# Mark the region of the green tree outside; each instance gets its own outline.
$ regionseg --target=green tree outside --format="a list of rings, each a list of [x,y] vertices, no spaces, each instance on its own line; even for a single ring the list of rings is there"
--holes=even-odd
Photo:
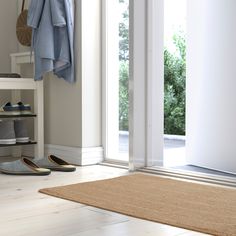
[[[174,44],[176,48],[176,52],[171,54],[167,48],[165,48],[164,53],[164,133],[167,134],[181,135],[185,135],[185,92],[186,70],[186,47],[185,36],[183,32],[179,31],[174,35],[173,40]]]
[[[119,0],[119,3],[124,5],[122,6],[124,10],[122,14],[122,20],[119,24],[119,59],[120,63],[119,70],[119,130],[128,131],[128,124],[129,96],[129,63],[129,1],[127,0]]]

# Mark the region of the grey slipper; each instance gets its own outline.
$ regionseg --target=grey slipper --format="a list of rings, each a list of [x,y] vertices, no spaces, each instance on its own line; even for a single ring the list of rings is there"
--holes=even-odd
[[[57,157],[53,155],[49,155],[49,156],[37,161],[37,165],[41,166],[41,167],[49,169],[55,171],[72,172],[76,170],[76,167],[73,165],[71,165],[65,161],[60,158]]]
[[[48,175],[52,172],[49,169],[41,168],[34,163],[30,160],[26,158],[22,158],[20,159],[12,162],[8,162],[0,163],[0,172],[5,173],[3,174],[18,175]]]

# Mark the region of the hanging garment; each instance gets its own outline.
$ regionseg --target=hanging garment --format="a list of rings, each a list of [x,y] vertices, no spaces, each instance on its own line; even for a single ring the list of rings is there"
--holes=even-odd
[[[60,78],[62,78],[70,83],[75,82],[74,69],[74,57],[73,53],[74,49],[73,47],[74,41],[74,21],[72,11],[73,6],[72,1],[74,0],[31,0],[28,12],[28,25],[32,27],[33,30],[32,35],[32,47],[34,51],[35,61],[35,80],[42,80],[44,73],[52,71]]]

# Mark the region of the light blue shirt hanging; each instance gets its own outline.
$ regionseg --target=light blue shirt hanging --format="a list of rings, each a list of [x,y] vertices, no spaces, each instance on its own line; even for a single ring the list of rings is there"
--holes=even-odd
[[[32,41],[32,47],[34,51],[35,61],[35,80],[42,80],[44,73],[52,71],[60,78],[62,78],[70,83],[75,82],[74,63],[74,39],[74,30],[73,7],[72,0],[31,0],[28,12],[28,25],[33,28]]]

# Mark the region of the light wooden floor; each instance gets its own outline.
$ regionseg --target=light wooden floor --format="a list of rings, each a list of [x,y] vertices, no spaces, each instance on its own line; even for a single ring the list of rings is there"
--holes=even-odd
[[[76,172],[68,173],[53,172],[50,176],[42,177],[11,176],[0,174],[0,236],[78,236],[170,236],[199,236],[204,234],[197,233],[190,231],[161,224],[138,219],[107,211],[64,200],[38,193],[38,190],[42,188],[70,184],[114,177],[127,174],[127,170],[116,168],[96,165],[98,166],[78,167]]]

